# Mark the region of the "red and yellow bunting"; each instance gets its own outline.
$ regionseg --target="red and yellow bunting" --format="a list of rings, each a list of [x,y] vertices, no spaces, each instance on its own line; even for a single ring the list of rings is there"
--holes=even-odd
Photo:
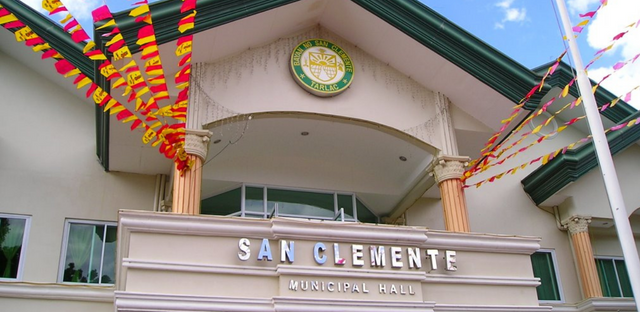
[[[79,89],[88,86],[86,93],[87,98],[91,97],[94,102],[112,115],[118,120],[125,124],[130,123],[131,130],[140,128],[147,129],[142,142],[150,143],[154,146],[160,145],[159,151],[167,157],[174,160],[178,168],[188,169],[189,166],[184,156],[184,138],[185,134],[184,123],[173,125],[166,125],[158,121],[150,125],[138,117],[104,90],[56,51],[36,33],[27,26],[8,10],[0,5],[0,25],[7,29],[12,29],[16,35],[16,40],[32,47],[34,52],[42,52],[42,58],[53,58],[56,71],[65,77],[74,77],[73,84]],[[116,88],[124,85],[124,78],[112,65],[101,51],[92,49],[96,46],[92,41],[84,42],[89,38],[81,27],[73,17],[68,13],[61,21],[64,25],[63,29],[70,33],[72,39],[77,43],[85,43],[84,53],[87,58],[96,61],[104,61],[99,68],[101,74],[109,80],[116,79],[113,84]],[[60,0],[43,0],[43,7],[52,14],[68,12]],[[126,78],[135,84],[140,80],[133,70],[127,73],[133,75]]]

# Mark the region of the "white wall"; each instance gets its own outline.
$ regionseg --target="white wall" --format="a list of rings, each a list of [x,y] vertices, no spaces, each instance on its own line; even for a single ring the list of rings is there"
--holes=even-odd
[[[94,107],[74,95],[62,90],[56,85],[7,55],[0,51],[0,109],[3,113],[0,121],[0,213],[24,214],[32,216],[31,228],[25,262],[24,281],[32,282],[55,283],[57,279],[64,224],[66,218],[113,221],[117,221],[117,210],[122,209],[152,210],[155,177],[122,173],[106,173],[100,165],[95,155],[95,140]],[[52,70],[51,63],[42,61],[42,70]],[[33,53],[25,47],[24,53]]]

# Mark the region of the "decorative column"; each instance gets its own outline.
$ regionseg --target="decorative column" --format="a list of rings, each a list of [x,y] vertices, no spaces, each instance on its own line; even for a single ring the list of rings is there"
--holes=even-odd
[[[193,165],[190,170],[186,170],[181,174],[174,165],[173,201],[172,205],[172,209],[174,213],[195,215],[200,214],[200,210],[202,177],[202,167],[208,151],[208,144],[210,140],[211,133],[207,130],[200,130],[186,129],[185,150],[190,161],[193,160]]]
[[[588,226],[591,221],[591,217],[579,216],[573,216],[561,223],[568,229],[571,240],[580,278],[582,291],[585,298],[602,297],[602,291],[598,275],[588,230]]]
[[[470,232],[469,220],[468,215],[465,195],[461,178],[463,176],[465,164],[469,161],[469,157],[457,156],[440,156],[437,160],[437,164],[434,169],[435,179],[438,184],[441,193],[442,203],[444,213],[445,227],[446,231],[459,232]]]

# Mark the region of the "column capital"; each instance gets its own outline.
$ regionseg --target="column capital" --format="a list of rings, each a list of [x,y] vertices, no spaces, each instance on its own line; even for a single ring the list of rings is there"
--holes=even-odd
[[[464,168],[470,159],[469,157],[463,156],[439,156],[436,160],[436,164],[433,170],[436,182],[439,184],[443,181],[451,179],[460,179],[463,175],[465,170]]]
[[[208,130],[185,129],[185,145],[184,147],[187,154],[195,155],[199,157],[205,161],[208,150],[208,144],[210,140],[212,133]]]
[[[575,215],[570,217],[563,221],[562,220],[562,224],[566,229],[567,227],[570,234],[574,234],[584,232],[588,232],[588,226],[591,222],[591,216],[587,216]]]

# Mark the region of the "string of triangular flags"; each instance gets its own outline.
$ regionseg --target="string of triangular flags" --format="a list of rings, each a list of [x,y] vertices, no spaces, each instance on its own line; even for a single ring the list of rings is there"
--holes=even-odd
[[[547,139],[556,135],[564,130],[570,125],[585,118],[584,116],[572,119],[552,133],[542,136],[528,145],[519,149],[505,158],[499,160],[504,153],[512,148],[521,144],[528,135],[539,133],[542,127],[546,126],[559,114],[566,109],[572,109],[580,105],[583,98],[579,97],[556,112],[545,121],[529,132],[522,134],[521,138],[507,147],[502,149],[496,153],[497,150],[509,140],[506,140],[490,151],[482,154],[483,161],[474,165],[472,168],[466,171],[463,177],[463,181],[494,166],[501,165],[505,161],[523,152],[532,146],[540,143]],[[575,82],[575,77],[565,86],[558,96],[553,98],[542,106],[538,111],[529,115],[512,133],[513,136],[520,131],[524,125],[528,124],[532,119],[542,114],[556,100],[567,96],[570,88]],[[621,32],[612,38],[612,42],[608,48],[602,49],[595,53],[595,58],[586,66],[589,66],[602,56],[603,53],[611,49],[616,43],[619,40],[633,28],[636,28],[640,24],[640,20],[628,25],[625,30]],[[603,81],[628,64],[633,63],[640,55],[637,55],[623,62],[615,63],[613,72],[602,78],[592,89],[594,93]],[[602,112],[609,108],[614,106],[622,97],[618,97],[612,101],[601,106],[600,111]],[[624,98],[627,102],[631,99],[631,95],[633,91],[637,90],[640,86],[636,86],[627,92]],[[556,69],[553,65],[547,73],[553,72]],[[590,17],[594,14],[588,14]],[[491,162],[498,161],[495,163]]]
[[[530,132],[522,134],[520,139],[497,153],[484,153],[485,159],[489,159],[498,160],[496,163],[484,161],[482,166],[476,166],[474,171],[465,172],[464,180],[469,178],[480,172],[483,172],[495,166],[500,165],[531,147],[542,142],[547,139],[556,135],[561,132],[574,123],[585,118],[585,116],[581,116],[570,120],[553,132],[543,136],[527,145],[510,154],[499,161],[504,152],[522,143],[525,138],[530,134],[538,133],[542,127],[547,125],[559,114],[567,108],[571,109],[581,104],[581,97],[567,104]],[[476,183],[470,184],[478,187],[485,183],[492,182],[499,179],[506,174],[514,174],[518,169],[522,169],[539,161],[544,165],[556,157],[560,154],[564,154],[567,150],[572,149],[577,145],[590,141],[591,135],[548,154],[539,157]],[[595,53],[595,58],[586,66],[590,66],[594,62],[601,57],[603,53],[611,49],[615,44],[619,40],[633,28],[637,28],[640,24],[640,20],[625,26],[626,29],[613,37],[612,42],[608,47],[600,50]],[[591,89],[594,94],[602,82],[627,65],[633,63],[640,57],[640,53],[625,61],[616,63],[613,67],[613,71],[604,77]],[[634,126],[640,123],[640,119],[636,119],[619,124],[610,128],[604,132],[607,133]],[[534,117],[538,116],[557,99],[554,97],[547,103],[542,106],[541,109],[534,113],[517,128],[515,132],[519,131],[523,125],[527,123]],[[605,104],[600,107],[600,113],[616,105],[623,98],[620,96],[610,102]],[[568,93],[570,87],[575,81],[575,77],[560,93],[557,98],[565,97]],[[639,84],[624,94],[624,101],[630,101],[632,93],[640,88]]]
[[[89,59],[102,62],[99,68],[100,73],[110,82],[113,89],[125,88],[124,95],[131,93],[128,101],[136,101],[135,112],[140,111],[145,120],[143,120],[115,99],[66,59],[6,8],[0,6],[0,25],[9,30],[14,31],[18,43],[23,41],[36,52],[42,52],[42,59],[54,58],[56,71],[65,77],[76,77],[73,82],[79,90],[88,85],[86,97],[92,97],[95,103],[124,123],[131,123],[131,130],[142,128],[146,130],[142,139],[145,144],[152,142],[152,146],[160,145],[159,151],[167,157],[174,160],[179,170],[183,171],[191,167],[184,151],[184,139],[191,56],[192,35],[184,35],[179,38],[176,56],[183,56],[179,63],[181,69],[175,76],[176,87],[181,90],[174,104],[162,108],[158,107],[158,101],[169,98],[163,70],[152,24],[151,14],[146,0],[136,3],[137,7],[132,10],[130,15],[136,17],[136,22],[149,24],[139,30],[137,43],[141,46],[142,56],[145,61],[144,71],[149,77],[150,86],[145,80],[135,62],[130,62],[120,69],[116,69],[101,50],[95,49],[95,45],[77,21],[68,11],[60,0],[44,0],[41,6],[51,14],[66,13],[65,17],[60,21],[64,31],[69,33],[74,42],[84,44],[83,53]],[[109,19],[102,27],[113,27],[107,35],[112,38],[108,41],[109,51],[113,53],[113,60],[133,57],[106,5],[93,11],[94,22]],[[194,27],[196,0],[183,0],[180,13],[186,13],[177,26],[181,34]],[[158,116],[171,117],[181,122],[172,125],[158,120]],[[147,102],[141,97],[146,94],[150,97]]]
[[[464,173],[463,180],[469,177],[474,173],[478,171],[477,167],[484,162],[484,165],[488,165],[489,158],[487,158],[487,153],[493,153],[500,148],[501,143],[494,147],[494,145],[498,139],[508,127],[513,120],[520,114],[526,104],[536,92],[540,92],[544,86],[545,80],[556,72],[556,70],[567,51],[565,49],[556,60],[556,62],[550,66],[540,82],[536,85],[519,101],[518,105],[514,106],[513,110],[509,117],[501,121],[502,127],[489,138],[480,152],[481,155],[477,158],[471,161],[469,165],[471,167]],[[587,18],[573,27],[575,37],[581,32],[583,27],[594,17],[599,10],[607,4],[607,0],[600,0],[601,3],[596,10],[584,14],[580,14],[581,17]]]

